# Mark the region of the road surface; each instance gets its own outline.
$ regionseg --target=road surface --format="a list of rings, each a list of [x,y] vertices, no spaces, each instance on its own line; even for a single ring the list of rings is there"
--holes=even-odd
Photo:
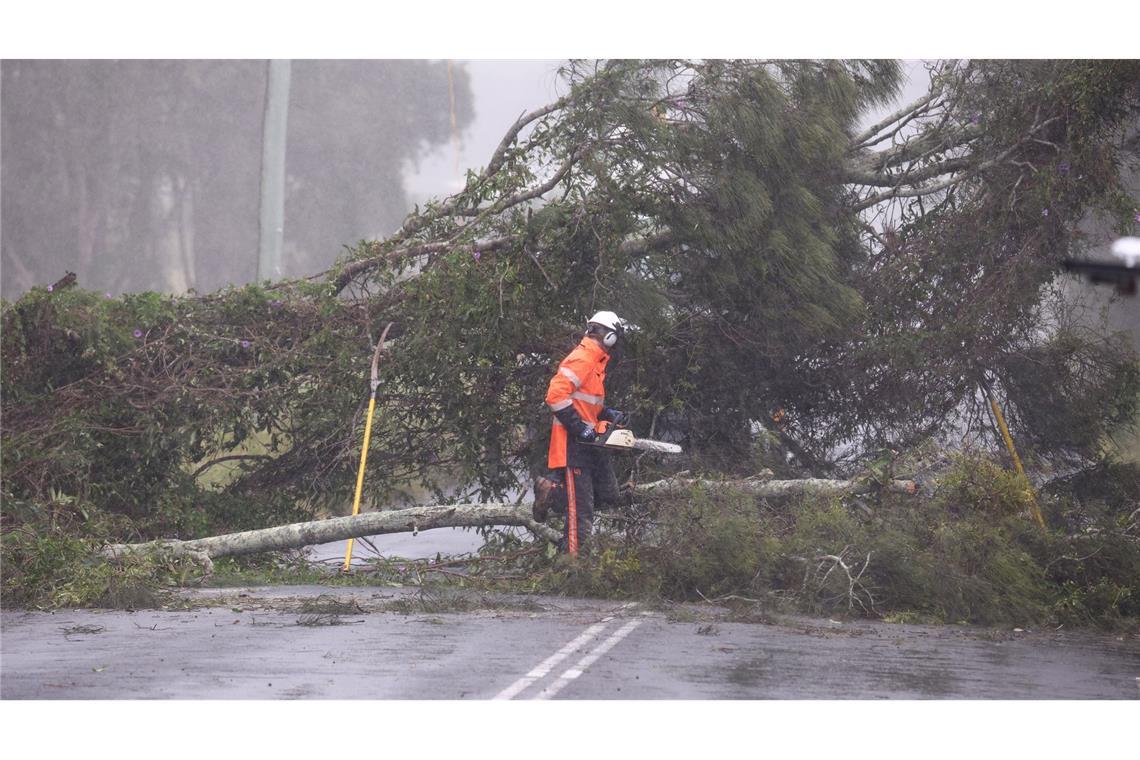
[[[4,611],[0,617],[0,696],[4,699],[247,699],[522,700],[997,699],[1134,700],[1140,698],[1140,634],[944,627],[761,616],[748,623],[724,608],[706,604],[651,608],[641,604],[542,596],[483,596],[473,592],[419,592],[414,589],[304,586],[198,590],[186,594],[195,605],[188,609],[124,611],[64,610],[54,612]]]

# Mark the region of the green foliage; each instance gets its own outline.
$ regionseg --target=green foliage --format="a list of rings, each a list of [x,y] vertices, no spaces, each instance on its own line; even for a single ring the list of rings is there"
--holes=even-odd
[[[535,590],[579,596],[622,599],[635,598],[656,598],[660,593],[660,578],[657,569],[646,563],[637,548],[615,542],[604,537],[598,537],[575,558],[562,553],[552,558],[549,564],[538,569],[538,576],[534,585]]]
[[[1137,589],[1134,583],[1123,585],[1103,577],[1083,586],[1076,581],[1064,581],[1061,596],[1054,604],[1054,615],[1061,624],[1080,626],[1085,625],[1097,625],[1109,627],[1117,627],[1130,624],[1138,614],[1136,599]]]
[[[93,538],[80,538],[58,530],[38,532],[27,527],[4,532],[0,538],[3,562],[3,602],[6,607],[49,609],[60,607],[91,607],[129,609],[160,606],[165,599],[163,587],[182,585],[198,575],[199,570],[188,561],[157,554],[132,556],[114,560],[99,558],[98,551],[103,542]]]
[[[934,565],[931,575],[932,585],[926,607],[943,619],[952,622],[960,620],[985,623],[1012,622],[1019,620],[1037,621],[1045,618],[1047,594],[1042,569],[1027,552],[1012,540],[1007,531],[978,521],[963,522],[944,522],[938,525],[927,548]]]
[[[894,209],[896,222],[867,247],[867,265],[859,269],[858,283],[868,314],[841,343],[805,366],[801,387],[808,388],[784,405],[791,411],[822,421],[819,449],[851,441],[851,430],[860,429],[862,444],[903,447],[962,419],[984,419],[983,403],[974,396],[980,379],[990,372],[1010,391],[1003,403],[1017,439],[1029,436],[1045,454],[1097,458],[1100,440],[1136,401],[1136,353],[1090,330],[1076,330],[1054,282],[1062,259],[1083,249],[1082,225],[1091,212],[1109,213],[1121,231],[1132,228],[1138,208],[1123,184],[1121,170],[1130,160],[1122,135],[1134,124],[1140,99],[1140,68],[1135,61],[976,61],[948,63],[935,77],[951,94],[945,112],[910,141],[920,143],[937,136],[945,122],[971,136],[971,154],[999,157],[983,171],[970,171],[948,192],[901,201]],[[952,165],[954,156],[940,153],[932,163]]]
[[[1049,486],[1049,493],[1059,496],[1063,495],[1070,499],[1078,506],[1101,505],[1106,514],[1116,516],[1123,521],[1140,503],[1140,466],[1105,458],[1094,467],[1082,470]],[[1074,529],[1080,526],[1072,525]]]
[[[1059,330],[1047,341],[1010,356],[1007,361],[1003,381],[1015,403],[1016,422],[1023,432],[1023,439],[1038,450],[1082,454],[1099,451],[1107,431],[1129,427],[1140,409],[1140,364],[1136,361],[1127,335],[1099,336],[1088,330]]]
[[[339,573],[336,568],[314,566],[311,562],[295,553],[270,552],[263,554],[233,557],[223,557],[214,561],[214,572],[203,584],[210,587],[221,588],[257,585],[364,585],[370,581],[360,575]]]
[[[148,294],[113,299],[76,288],[50,293],[37,289],[3,311],[3,397],[5,418],[15,425],[3,448],[4,494],[15,501],[42,502],[53,492],[67,493],[98,510],[130,517],[145,536],[192,537],[230,528],[250,528],[311,515],[325,492],[311,490],[320,480],[297,470],[297,458],[319,459],[313,450],[296,441],[299,424],[314,436],[323,427],[341,428],[359,402],[349,387],[322,394],[309,368],[315,352],[320,362],[367,363],[347,342],[329,340],[344,321],[344,310],[333,310],[322,323],[311,318],[320,305],[291,299],[289,293],[250,286],[201,299],[176,299]],[[211,463],[221,458],[236,473],[219,481]],[[281,469],[271,473],[250,465],[275,460]],[[339,407],[329,402],[338,392],[346,403]],[[278,486],[270,491],[260,484],[274,478]],[[333,386],[345,381],[336,373]]]
[[[1028,483],[1014,471],[1005,469],[989,458],[979,454],[964,453],[952,458],[952,468],[941,478],[935,505],[952,514],[965,514],[972,511],[979,512],[995,520],[1015,516],[1030,509],[1033,497]]]
[[[735,592],[742,593],[750,591],[765,563],[773,561],[762,524],[755,513],[754,506],[740,500],[709,495],[695,490],[690,498],[676,505],[665,515],[654,548],[646,557],[656,565],[655,571],[660,574],[661,592],[668,598],[681,599],[698,598],[702,595],[709,598]]]
[[[582,595],[613,597],[646,596],[677,600],[748,598],[774,603],[783,599],[812,614],[877,616],[888,620],[1005,625],[1049,624],[1127,626],[1140,615],[1137,581],[1140,576],[1140,548],[1135,539],[1135,513],[1125,525],[1102,500],[1079,507],[1065,519],[1082,521],[1085,531],[1073,535],[1065,530],[1040,531],[1024,512],[1025,491],[996,465],[978,457],[961,457],[940,480],[936,498],[919,504],[911,497],[885,494],[869,512],[853,501],[807,498],[772,506],[743,493],[699,490],[657,502],[652,510],[653,529],[637,538],[603,535],[576,560],[560,555],[552,566],[534,568],[540,589]],[[1140,473],[1134,466],[1117,474],[1134,480]],[[1048,502],[1055,514],[1062,502]]]

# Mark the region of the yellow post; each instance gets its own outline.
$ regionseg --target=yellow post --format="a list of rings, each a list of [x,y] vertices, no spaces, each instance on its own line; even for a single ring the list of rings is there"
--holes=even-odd
[[[1005,443],[1014,463],[1017,472],[1024,481],[1030,498],[1032,514],[1041,528],[1046,529],[1044,519],[1031,484],[1023,469],[1022,464],[1013,442],[1012,438],[1000,409],[993,395],[989,393],[988,389],[984,389]]]
[[[370,438],[372,421],[375,405],[375,394],[370,399],[367,416],[362,452],[356,485],[352,515],[356,517],[359,513],[360,502]],[[343,572],[349,572],[354,542],[354,538],[350,538],[347,545]]]
[[[376,402],[377,390],[380,384],[378,369],[380,355],[384,347],[387,335],[393,324],[389,323],[385,328],[376,345],[371,362],[371,394],[368,409],[360,463],[355,491],[352,516],[358,515],[370,439],[373,416]],[[354,543],[354,539],[350,538],[347,545],[345,559],[342,571],[346,573],[350,571],[350,565]]]

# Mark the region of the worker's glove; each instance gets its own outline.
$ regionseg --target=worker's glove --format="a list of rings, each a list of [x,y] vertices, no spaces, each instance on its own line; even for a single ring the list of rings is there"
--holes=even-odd
[[[603,411],[601,415],[599,415],[600,419],[609,421],[615,426],[621,427],[626,426],[629,420],[629,415],[619,410],[607,407]]]
[[[592,425],[582,420],[577,411],[571,406],[555,412],[555,415],[566,429],[569,435],[580,442],[591,443],[596,440],[597,434]]]

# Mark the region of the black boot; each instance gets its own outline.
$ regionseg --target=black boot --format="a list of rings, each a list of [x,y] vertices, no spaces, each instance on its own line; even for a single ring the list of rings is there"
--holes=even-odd
[[[532,515],[535,522],[544,523],[548,517],[554,493],[559,484],[552,480],[540,475],[534,482],[534,502],[532,506]]]

